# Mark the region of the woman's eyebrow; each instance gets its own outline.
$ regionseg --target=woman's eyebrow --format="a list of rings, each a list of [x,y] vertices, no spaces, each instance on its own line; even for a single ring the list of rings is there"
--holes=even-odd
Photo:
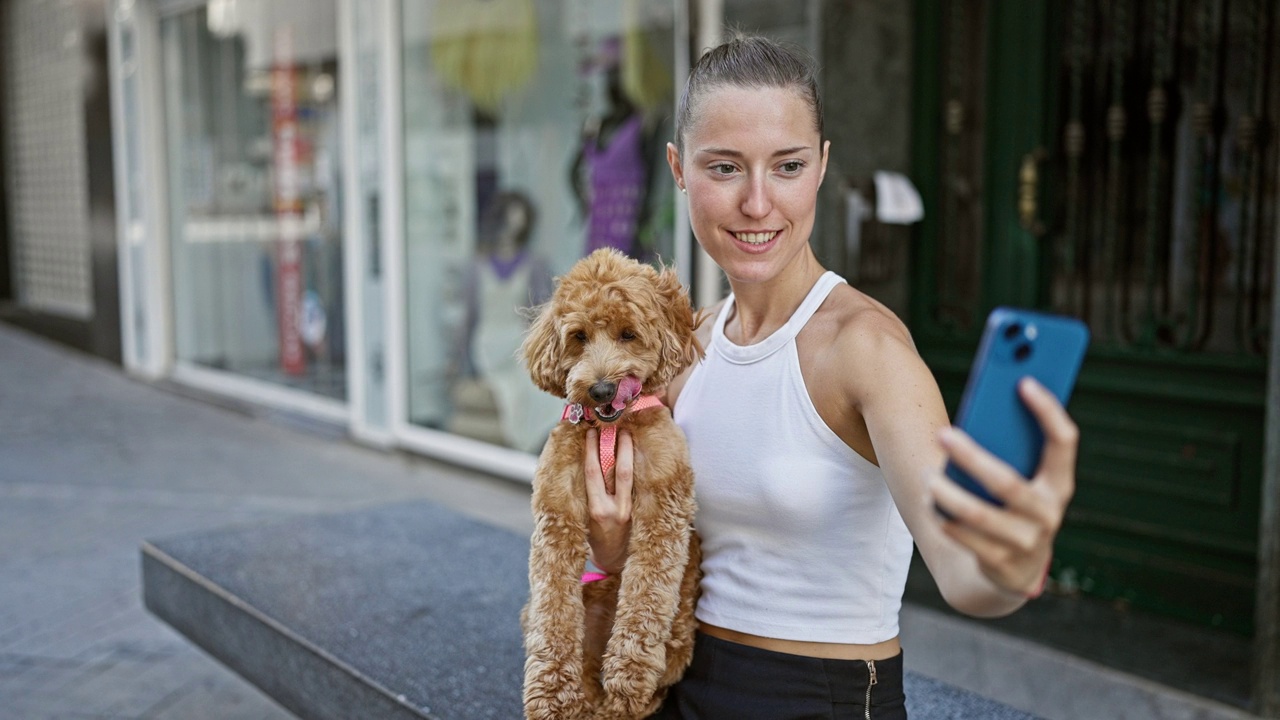
[[[736,150],[725,148],[710,147],[699,150],[699,154],[708,154],[731,157],[740,159],[745,157],[744,153]],[[797,146],[778,150],[772,153],[772,157],[776,157],[795,154],[812,150],[812,146]]]

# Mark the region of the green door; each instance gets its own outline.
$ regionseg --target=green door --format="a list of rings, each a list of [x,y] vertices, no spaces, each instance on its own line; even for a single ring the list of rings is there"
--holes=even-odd
[[[954,412],[985,315],[995,305],[1012,304],[1081,317],[1095,338],[1069,408],[1082,430],[1077,493],[1057,546],[1053,574],[1059,586],[1247,634],[1252,626],[1263,447],[1265,371],[1277,217],[1277,146],[1272,130],[1280,107],[1276,0],[1079,0],[1021,2],[919,1],[913,169],[927,204],[913,256],[912,326]]]

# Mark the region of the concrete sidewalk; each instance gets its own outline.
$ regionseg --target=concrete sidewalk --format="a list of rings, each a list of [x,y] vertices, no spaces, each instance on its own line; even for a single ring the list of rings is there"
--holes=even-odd
[[[344,510],[409,498],[428,498],[482,520],[529,533],[529,488],[403,454],[380,453],[340,440],[340,434],[317,425],[261,419],[224,403],[216,407],[127,378],[117,368],[0,324],[0,720],[37,720],[41,718],[240,719],[292,717],[265,696],[195,648],[142,609],[138,549],[142,539],[310,513]]]
[[[331,512],[408,499],[428,499],[478,519],[526,534],[531,531],[528,487],[402,453],[382,453],[347,442],[339,429],[242,406],[222,399],[199,399],[178,388],[161,388],[127,378],[116,368],[0,323],[0,720],[50,718],[288,718],[286,711],[145,612],[140,601],[139,550],[141,540],[312,513]],[[908,668],[1048,718],[1246,718],[1246,714],[1051,650],[919,607],[907,606],[902,616]]]

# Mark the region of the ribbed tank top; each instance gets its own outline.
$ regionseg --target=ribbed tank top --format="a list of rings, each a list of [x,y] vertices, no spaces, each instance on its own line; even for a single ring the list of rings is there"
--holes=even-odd
[[[759,343],[741,347],[728,340],[723,329],[735,303],[732,294],[717,317],[705,359],[695,367],[677,399],[674,417],[688,438],[699,509],[695,524],[702,540],[704,578],[696,615],[703,622],[742,632],[787,640],[871,644],[897,636],[898,618],[913,541],[891,497],[881,470],[845,444],[817,413],[801,374],[795,338],[833,289],[845,280],[829,271],[821,277],[785,325]]]

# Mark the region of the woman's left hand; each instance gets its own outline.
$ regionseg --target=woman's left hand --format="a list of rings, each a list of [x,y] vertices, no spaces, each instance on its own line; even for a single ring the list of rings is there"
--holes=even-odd
[[[937,471],[929,486],[931,499],[951,518],[941,520],[944,533],[973,553],[983,574],[1002,590],[1028,597],[1039,594],[1051,559],[1053,542],[1075,489],[1075,471],[1079,430],[1055,396],[1030,377],[1019,383],[1019,394],[1041,426],[1045,439],[1041,462],[1034,476],[1028,479],[977,444],[963,432],[951,427],[943,429],[938,437],[949,457],[1005,504],[1001,507],[985,502]]]

